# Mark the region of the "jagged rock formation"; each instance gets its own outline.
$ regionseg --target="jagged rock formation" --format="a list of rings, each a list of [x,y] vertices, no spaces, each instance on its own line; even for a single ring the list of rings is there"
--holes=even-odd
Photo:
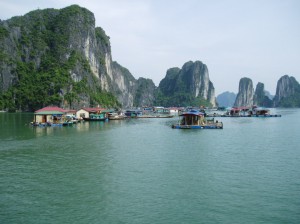
[[[245,78],[240,79],[239,86],[239,91],[236,98],[234,105],[235,107],[239,107],[244,106],[249,107],[253,105],[253,100],[254,92],[252,80],[248,78],[244,77]]]
[[[258,83],[256,86],[256,87],[253,99],[253,104],[258,105],[262,105],[265,95],[264,90],[264,84],[259,82]]]
[[[227,107],[231,107],[233,106],[237,95],[234,93],[226,91],[222,93],[217,96],[217,102],[219,106]]]
[[[135,88],[136,90],[136,80],[129,71],[129,70],[123,67],[116,62],[112,62],[112,77],[113,78],[109,79],[114,81],[109,85],[108,85],[107,89],[113,92],[117,95],[119,102],[122,102],[122,106],[125,107],[133,107]]]
[[[0,21],[0,108],[15,107],[22,110],[33,110],[49,104],[65,107],[77,108],[83,106],[116,106],[131,107],[135,103],[141,103],[144,101],[135,99],[136,95],[148,96],[148,104],[154,98],[154,92],[144,92],[140,88],[142,82],[135,79],[127,69],[112,61],[110,42],[103,29],[95,26],[95,19],[93,13],[76,5],[73,5],[59,10],[53,9],[37,10],[20,17],[14,17],[5,21]],[[155,88],[148,88],[144,91],[154,91]],[[121,104],[117,104],[116,97]]]
[[[211,106],[216,106],[215,91],[214,87],[212,83],[209,79],[209,75],[208,70],[206,65],[199,61],[194,62],[190,61],[185,63],[181,69],[177,68],[172,68],[167,71],[165,78],[161,80],[158,88],[158,92],[156,102],[158,104],[169,106],[186,106],[193,105],[208,104]]]
[[[299,84],[293,76],[284,75],[278,80],[276,90],[276,94],[273,100],[274,102],[274,106],[277,107],[300,107],[300,86]]]
[[[140,77],[137,81],[136,89],[135,94],[133,106],[152,106],[155,99],[154,97],[154,93],[155,93],[157,88],[154,83],[151,79],[147,79]]]
[[[264,88],[264,84],[259,82],[258,83],[256,86],[256,87],[253,99],[253,105],[267,107],[272,107],[272,100],[267,96],[266,95]]]

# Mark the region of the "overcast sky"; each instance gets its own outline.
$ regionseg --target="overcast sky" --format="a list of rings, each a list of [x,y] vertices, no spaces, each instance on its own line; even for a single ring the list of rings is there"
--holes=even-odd
[[[162,78],[164,78],[167,70],[172,67],[181,67],[185,62],[199,60],[208,66],[210,78],[214,85],[217,95],[225,91],[238,92],[239,80],[243,77],[251,78],[255,87],[258,82],[265,83],[265,89],[275,94],[277,81],[282,76],[286,74],[293,76],[300,82],[300,1],[296,0],[187,0],[75,0],[0,0],[0,20],[5,20],[14,16],[23,15],[32,10],[48,8],[55,8],[59,9],[73,4],[77,4],[88,9],[94,13],[96,20],[96,26],[102,27],[110,38],[111,43],[113,60],[127,68],[135,78],[143,77],[152,79],[157,86]]]

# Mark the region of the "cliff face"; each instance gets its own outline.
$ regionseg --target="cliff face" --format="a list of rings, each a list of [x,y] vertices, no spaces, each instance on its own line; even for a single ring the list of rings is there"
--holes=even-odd
[[[293,76],[284,75],[278,80],[276,90],[276,94],[273,100],[274,102],[274,106],[277,107],[300,107],[300,86],[299,84]]]
[[[155,101],[155,95],[157,88],[154,83],[151,79],[139,78],[137,81],[137,82],[134,100],[134,106],[141,106],[139,105],[146,106],[152,106],[154,101]]]
[[[31,110],[50,104],[74,108],[85,106],[117,106],[130,107],[134,105],[136,92],[140,83],[130,73],[127,69],[112,61],[111,49],[109,39],[102,28],[95,26],[95,19],[93,13],[84,8],[75,5],[59,10],[53,9],[37,10],[20,17],[14,17],[5,21],[0,21],[0,95],[3,94],[0,107],[8,107],[8,102],[18,109]],[[146,92],[150,99],[154,97],[154,92]],[[37,91],[35,87],[43,89],[45,91]],[[116,99],[122,104],[120,105]]]
[[[256,105],[262,105],[265,95],[264,90],[264,84],[259,82],[258,83],[256,86],[256,87],[253,99],[253,104]]]
[[[300,107],[300,85],[295,78],[291,76],[285,75],[280,78],[277,83],[276,94],[272,101],[268,95],[264,88],[264,84],[259,82],[257,85],[254,94],[252,80],[248,78],[241,78],[239,85],[239,92],[237,96],[235,101],[234,106],[238,107],[241,106],[245,106],[249,107],[253,105],[261,106],[266,107]]]
[[[116,62],[112,62],[112,87],[108,90],[114,92],[117,96],[119,101],[122,102],[122,106],[126,108],[135,107],[146,106],[153,105],[156,88],[155,85],[151,79],[140,78],[136,80],[129,71],[129,70],[123,67]]]
[[[190,105],[197,103],[207,103],[211,106],[216,106],[215,91],[214,87],[212,83],[209,78],[208,70],[206,65],[199,61],[194,62],[190,61],[185,63],[181,69],[177,68],[172,68],[168,70],[166,76],[160,83],[158,88],[160,96],[157,98],[163,102],[162,104],[166,103],[171,106],[177,105],[180,106],[186,106],[179,103],[184,103]]]
[[[253,100],[254,92],[252,80],[248,78],[242,78],[239,83],[239,91],[236,98],[234,105],[235,107],[239,107],[244,106],[249,107],[253,105]]]
[[[258,83],[256,86],[256,87],[253,100],[253,105],[265,107],[272,107],[272,101],[267,95],[266,97],[266,92],[264,88],[264,84],[259,82]]]

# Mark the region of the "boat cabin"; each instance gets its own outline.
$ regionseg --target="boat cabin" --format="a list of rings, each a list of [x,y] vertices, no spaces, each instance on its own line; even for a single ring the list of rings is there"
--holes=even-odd
[[[196,125],[198,126],[203,125],[205,124],[204,113],[197,111],[188,111],[190,112],[185,112],[180,115],[182,118],[180,124],[183,125]]]

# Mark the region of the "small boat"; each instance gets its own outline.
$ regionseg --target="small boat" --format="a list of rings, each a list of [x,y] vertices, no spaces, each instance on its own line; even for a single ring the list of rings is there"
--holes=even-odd
[[[76,124],[81,121],[78,119],[73,115],[66,115],[65,119],[65,123],[68,123],[65,125]]]
[[[182,117],[181,121],[179,123],[175,124],[172,125],[172,128],[177,129],[223,129],[223,123],[221,122],[215,121],[214,118],[210,119],[206,119],[204,116],[204,113],[201,112],[196,110],[190,110],[192,111],[188,111],[181,114],[180,117]]]
[[[108,119],[111,120],[122,120],[126,118],[126,116],[125,115],[121,113],[117,113],[113,112],[114,113],[108,113]]]
[[[105,113],[101,113],[99,114],[90,114],[88,118],[84,118],[86,117],[82,118],[86,121],[104,121],[108,118],[107,117]]]
[[[137,117],[142,115],[142,111],[140,110],[126,110],[125,112],[125,116],[128,118],[137,118]]]

